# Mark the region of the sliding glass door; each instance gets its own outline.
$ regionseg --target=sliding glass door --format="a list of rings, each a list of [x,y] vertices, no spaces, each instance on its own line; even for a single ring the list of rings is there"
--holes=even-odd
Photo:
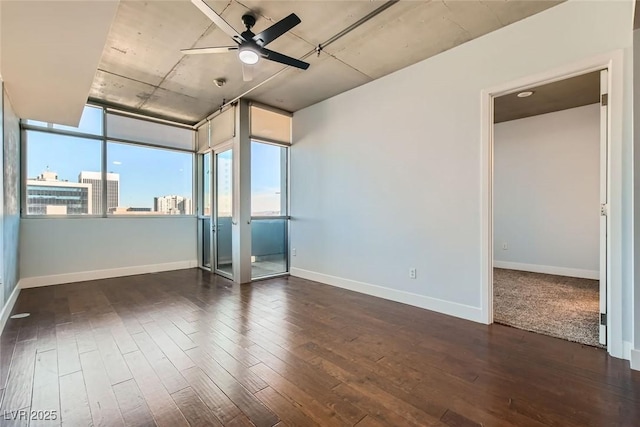
[[[214,153],[215,157],[215,169],[214,192],[215,204],[213,220],[214,250],[215,272],[231,279],[233,275],[232,248],[233,204],[233,159],[232,149],[230,148],[223,151],[217,151]]]
[[[199,215],[200,245],[200,266],[229,278],[233,277],[232,248],[232,229],[233,177],[232,150],[229,148],[218,151],[210,151],[201,155],[200,176],[200,183],[201,192],[200,197],[202,209]]]
[[[198,179],[200,191],[199,198],[201,208],[198,213],[198,226],[200,238],[199,245],[200,262],[199,264],[203,269],[212,270],[212,255],[213,251],[212,230],[212,214],[211,203],[212,199],[211,192],[213,178],[212,173],[212,156],[211,152],[207,152],[199,156],[199,179]]]
[[[251,149],[251,245],[252,279],[288,273],[288,212],[287,181],[288,147],[278,145],[252,141]]]

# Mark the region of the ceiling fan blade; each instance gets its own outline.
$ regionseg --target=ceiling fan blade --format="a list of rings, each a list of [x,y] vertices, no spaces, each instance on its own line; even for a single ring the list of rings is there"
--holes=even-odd
[[[238,42],[244,41],[244,38],[230,25],[219,15],[202,0],[191,0],[192,3],[212,21],[219,28],[231,37]]]
[[[290,30],[301,22],[300,18],[293,13],[278,22],[253,37],[253,40],[257,42],[260,46],[265,46],[285,33]]]
[[[305,70],[309,68],[310,64],[305,62],[285,55],[265,48],[261,49],[263,57],[269,60],[291,66]]]
[[[242,64],[243,81],[247,82],[253,80],[254,68],[254,66],[243,63]]]
[[[223,47],[215,47],[201,48],[181,49],[182,54],[199,54],[222,53],[226,53],[234,50],[238,50],[238,46],[227,46]]]

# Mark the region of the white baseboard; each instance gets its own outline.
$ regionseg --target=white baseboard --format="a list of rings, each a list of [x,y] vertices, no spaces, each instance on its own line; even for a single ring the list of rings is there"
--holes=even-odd
[[[631,349],[630,354],[630,365],[631,369],[640,371],[640,350],[638,349]]]
[[[494,260],[493,265],[496,268],[524,271],[548,274],[571,277],[599,280],[599,272],[594,270],[589,270],[569,268],[531,264],[502,261],[498,261]]]
[[[633,348],[633,344],[631,342],[627,341],[623,341],[623,351],[622,358],[627,360],[631,360],[631,352]]]
[[[147,265],[88,271],[45,276],[31,277],[27,277],[21,278],[20,283],[22,288],[29,288],[61,284],[94,280],[110,278],[175,270],[194,268],[198,265],[196,260],[184,261]]]
[[[371,284],[333,276],[298,268],[290,268],[290,275],[350,290],[369,295],[418,307],[453,316],[477,322],[482,322],[482,312],[480,308],[461,304],[403,291],[388,288]]]
[[[5,303],[0,313],[0,333],[2,333],[11,313],[19,295],[21,287],[20,281],[14,288],[9,298]]]

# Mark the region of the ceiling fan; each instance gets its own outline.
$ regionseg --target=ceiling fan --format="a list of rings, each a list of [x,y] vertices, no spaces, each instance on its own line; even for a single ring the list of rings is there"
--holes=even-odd
[[[181,52],[185,54],[196,54],[225,53],[237,50],[239,59],[242,63],[243,81],[250,81],[253,77],[253,71],[252,66],[258,63],[261,58],[306,70],[311,64],[265,48],[270,43],[300,23],[300,18],[293,13],[266,29],[258,34],[254,34],[250,29],[255,25],[256,19],[253,15],[246,14],[241,17],[246,28],[245,32],[239,33],[202,0],[190,0],[193,4],[209,18],[219,28],[227,34],[236,42],[237,46],[208,47],[202,48],[182,49]]]

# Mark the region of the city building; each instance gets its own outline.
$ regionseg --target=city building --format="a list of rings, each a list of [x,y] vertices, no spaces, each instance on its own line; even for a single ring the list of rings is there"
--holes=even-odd
[[[56,172],[47,171],[33,179],[28,179],[26,183],[27,203],[27,214],[36,215],[75,215],[90,214],[94,213],[92,207],[92,198],[93,192],[92,185],[87,183],[76,183],[59,180]]]
[[[192,214],[192,202],[190,198],[174,195],[167,195],[167,196],[154,197],[154,212],[160,214],[177,215]]]
[[[97,213],[102,213],[103,211],[102,175],[100,172],[90,171],[82,171],[79,175],[78,182],[83,183],[90,184],[92,188],[92,202],[93,210]],[[107,209],[114,208],[119,206],[119,192],[120,176],[116,173],[107,173]]]
[[[108,213],[112,215],[142,215],[157,214],[151,208],[137,207],[117,207],[113,208],[109,208]]]

